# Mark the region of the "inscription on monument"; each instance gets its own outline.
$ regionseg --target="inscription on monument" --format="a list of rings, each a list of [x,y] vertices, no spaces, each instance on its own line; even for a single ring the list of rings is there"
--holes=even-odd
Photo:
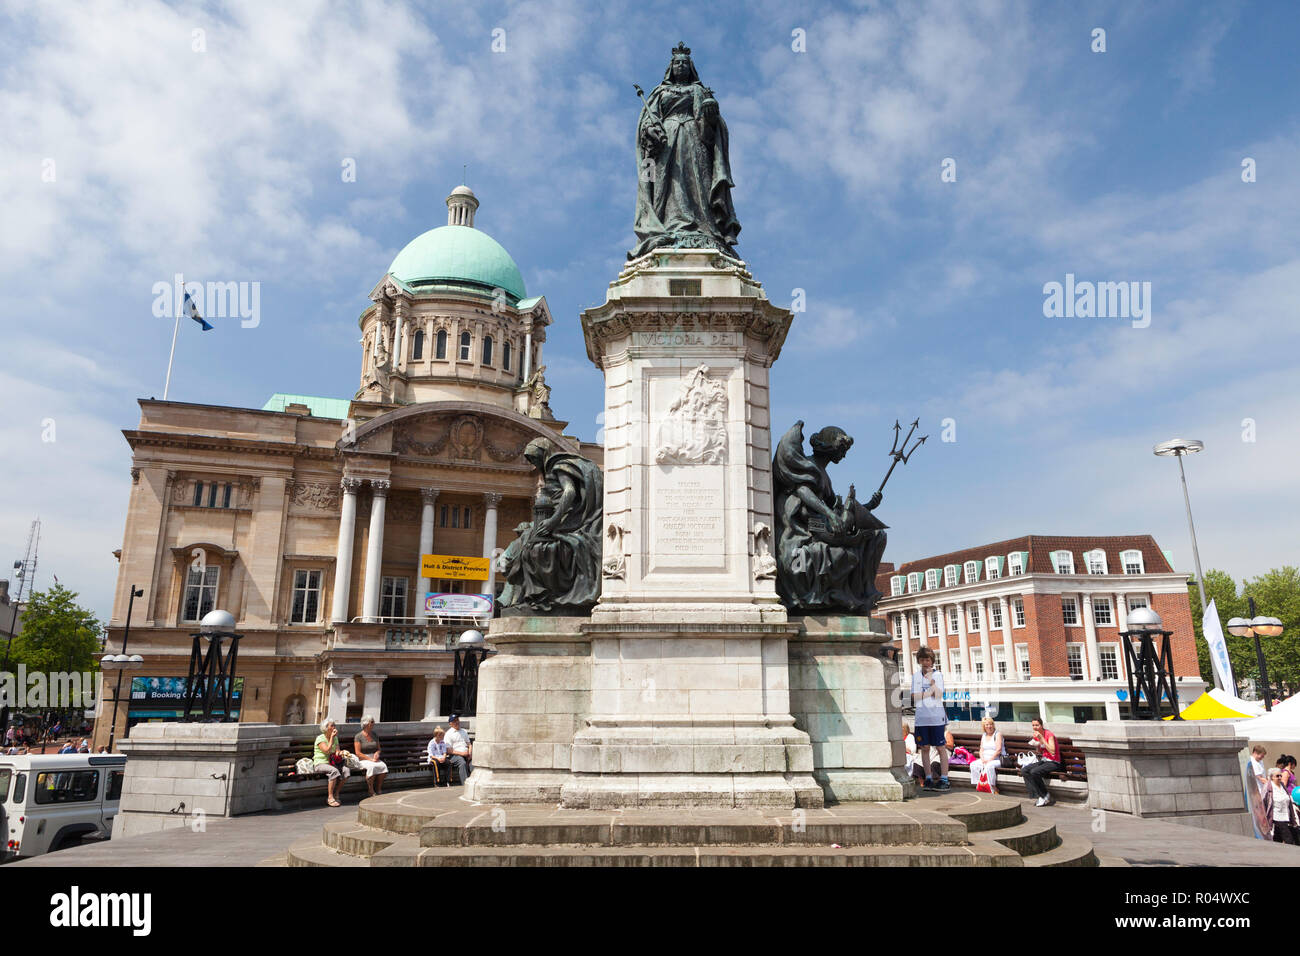
[[[736,346],[740,344],[740,334],[736,332],[703,332],[675,330],[671,331],[634,331],[634,344],[641,347],[657,346],[682,347],[690,346],[723,347]]]
[[[726,528],[725,524],[724,467],[720,465],[694,465],[690,466],[654,466],[652,478],[652,504],[650,518],[652,528],[654,567],[659,568],[695,568],[724,569],[726,564],[725,551]]]

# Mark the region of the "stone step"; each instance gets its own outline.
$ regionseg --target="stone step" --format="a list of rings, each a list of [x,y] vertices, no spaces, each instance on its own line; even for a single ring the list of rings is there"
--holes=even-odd
[[[379,830],[404,834],[417,834],[423,826],[431,822],[441,815],[459,810],[464,805],[458,801],[456,805],[451,807],[443,806],[447,801],[443,790],[435,791],[431,788],[366,798],[358,805],[357,824]]]
[[[630,811],[615,815],[576,811],[477,808],[443,815],[420,829],[420,844],[426,847],[521,846],[555,846],[570,845],[600,847],[630,846],[830,846],[890,846],[913,845],[954,846],[967,843],[967,827],[940,813],[922,810],[907,814],[876,807],[850,813],[808,810],[805,814],[712,813],[668,814],[649,811]]]
[[[1024,865],[1028,867],[1097,867],[1099,862],[1090,841],[1074,836],[1064,836],[1056,847],[1051,850],[1023,857]]]
[[[967,793],[948,793],[940,796],[942,803],[936,806],[946,815],[965,824],[970,834],[1018,826],[1024,819],[1020,802],[1014,798],[981,794],[972,791]],[[929,804],[931,800],[922,800],[921,807]]]
[[[1012,827],[979,832],[972,842],[977,844],[991,840],[1011,849],[1026,857],[1046,852],[1058,846],[1061,840],[1053,823],[1039,819],[1030,819]]]
[[[334,821],[325,824],[323,828],[323,844],[333,850],[355,856],[369,858],[399,839],[400,835],[393,832],[366,827],[352,821]]]
[[[714,866],[848,866],[895,867],[1022,867],[1022,858],[1012,850],[993,843],[983,847],[856,847],[834,848],[826,846],[585,847],[419,847],[396,844],[376,856],[371,865],[438,867],[691,867]]]
[[[368,860],[339,852],[324,845],[319,834],[312,837],[305,838],[291,845],[286,852],[287,865],[291,867],[366,867],[370,865]]]
[[[1105,854],[1095,853],[1100,867],[1129,867],[1133,865],[1121,857]]]

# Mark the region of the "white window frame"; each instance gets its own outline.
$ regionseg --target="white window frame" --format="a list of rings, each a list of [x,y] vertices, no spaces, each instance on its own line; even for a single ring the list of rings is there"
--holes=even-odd
[[[1114,609],[1110,598],[1105,596],[1094,596],[1092,600],[1094,623],[1095,625],[1109,627],[1114,626],[1115,622]],[[1098,612],[1102,609],[1104,609],[1106,620],[1102,620]]]
[[[970,633],[975,633],[980,631],[981,616],[979,603],[968,604],[966,609],[968,628]]]
[[[960,681],[963,677],[963,667],[960,655],[960,648],[951,648],[949,654],[954,681]]]
[[[1052,553],[1052,564],[1054,573],[1061,574],[1075,574],[1074,570],[1073,553],[1069,551],[1056,551]],[[1066,569],[1062,571],[1062,556],[1065,559]]]
[[[1126,597],[1127,612],[1131,612],[1139,608],[1150,608],[1150,601],[1147,595],[1130,595]],[[1142,603],[1135,604],[1135,600]]]
[[[472,334],[468,331],[462,331],[460,335],[459,352],[458,350],[459,360],[463,362],[472,362],[473,339]]]
[[[960,610],[954,606],[949,606],[947,616],[948,634],[958,634],[960,631]]]
[[[1067,676],[1072,680],[1082,680],[1086,679],[1087,674],[1084,656],[1085,649],[1083,643],[1070,642],[1066,643],[1067,658]],[[1079,673],[1076,679],[1072,665],[1077,660]]]
[[[1023,597],[1016,597],[1012,599],[1012,620],[1013,628],[1024,628],[1026,625],[1026,617]]]
[[[920,616],[920,611],[914,611],[909,614],[911,637],[920,639],[921,635]]]
[[[398,619],[406,617],[407,603],[410,594],[408,577],[403,576],[382,576],[381,583],[379,609],[379,618],[384,619]],[[397,609],[396,605],[399,589],[402,605],[400,614],[392,613]],[[388,613],[384,613],[386,600],[387,606]],[[397,582],[401,582],[401,588],[397,587]]]
[[[996,580],[1001,578],[1001,562],[998,557],[994,556],[985,559],[985,580]]]
[[[1024,574],[1025,570],[1022,551],[1013,552],[1008,555],[1008,568],[1009,576],[1016,576]]]
[[[980,563],[975,560],[971,560],[964,563],[963,568],[963,582],[967,584],[976,583],[979,577],[979,569]]]
[[[1100,677],[1104,680],[1120,680],[1124,676],[1120,663],[1119,645],[1114,643],[1101,643],[1098,645],[1100,668]],[[1115,676],[1107,676],[1107,666],[1108,656],[1114,665]]]
[[[1084,553],[1083,557],[1088,574],[1101,575],[1105,575],[1108,573],[1107,566],[1107,559],[1104,549],[1094,549]],[[1094,565],[1100,568],[1100,570],[1094,570]]]
[[[906,632],[903,626],[903,615],[897,612],[893,614],[893,629],[895,637],[901,642],[906,641]]]
[[[982,680],[985,675],[985,663],[983,659],[983,647],[973,647],[969,649],[972,677],[976,680]]]
[[[912,594],[921,592],[921,576],[919,572],[911,572],[907,574],[907,593]]]
[[[216,607],[217,596],[220,580],[220,566],[208,564],[201,570],[191,567],[187,568],[185,582],[182,594],[181,621],[189,623],[201,621],[204,616]],[[189,616],[188,611],[191,593],[197,591],[195,616]],[[193,580],[196,574],[201,576],[198,581]],[[208,600],[205,607],[205,595]]]
[[[992,648],[993,664],[992,673],[1000,680],[1007,680],[1009,676],[1008,669],[1008,663],[1006,657],[1006,648],[1002,645],[997,645]]]
[[[1000,601],[995,601],[990,604],[989,613],[990,625],[993,630],[1002,630],[1004,626],[1004,620],[1002,612],[1002,606]]]
[[[944,571],[944,579],[946,587],[952,587],[957,586],[960,582],[960,567],[957,565],[946,565]]]
[[[1119,556],[1122,570],[1125,575],[1145,574],[1144,557],[1140,550],[1131,549],[1120,552]],[[1136,570],[1129,570],[1132,564],[1136,564]]]
[[[928,636],[939,636],[941,632],[941,625],[939,612],[937,608],[930,608],[927,614]]]
[[[934,590],[939,588],[939,573],[937,569],[927,569],[925,573],[925,590]]]
[[[1071,627],[1081,626],[1078,604],[1077,599],[1071,596],[1063,595],[1061,596],[1062,618],[1064,626]],[[1067,606],[1074,619],[1073,621],[1068,620],[1066,612]]]
[[[896,575],[890,578],[891,586],[891,596],[900,596],[904,593],[903,580],[902,576]]]
[[[1016,667],[1017,675],[1022,679],[1028,679],[1032,677],[1028,644],[1015,644],[1016,661]]]
[[[295,570],[291,589],[290,624],[315,624],[320,622],[323,573],[320,569],[300,568]],[[308,616],[307,611],[311,597],[314,593],[315,599],[314,615]],[[301,615],[299,615],[299,593],[303,594]],[[311,579],[314,574],[314,587]]]

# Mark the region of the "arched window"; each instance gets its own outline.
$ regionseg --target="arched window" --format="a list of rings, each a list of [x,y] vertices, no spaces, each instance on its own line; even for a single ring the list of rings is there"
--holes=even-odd
[[[503,343],[503,364],[502,366],[505,371],[510,371],[511,355],[511,344],[507,341]]]
[[[492,366],[493,356],[493,338],[489,335],[484,337],[482,348],[482,357],[481,364],[488,366]]]
[[[472,342],[470,332],[466,331],[461,333],[460,340],[460,361],[471,361],[471,346]]]
[[[413,361],[417,361],[422,360],[423,356],[424,334],[423,330],[417,330],[413,337],[412,353],[411,357]]]
[[[447,340],[448,338],[446,329],[441,329],[437,332],[435,346],[435,358],[439,360],[445,360],[447,351]]]

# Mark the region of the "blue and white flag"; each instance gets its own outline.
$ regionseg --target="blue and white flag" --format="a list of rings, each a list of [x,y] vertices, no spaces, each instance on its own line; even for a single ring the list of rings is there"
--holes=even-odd
[[[1223,688],[1229,693],[1235,694],[1236,686],[1224,637],[1215,602],[1212,598],[1204,612],[1203,621],[1203,632],[1208,648],[1213,669]]]
[[[202,331],[208,331],[215,328],[202,317],[194,300],[187,289],[184,294],[184,307],[185,313],[193,320],[200,324]]]

